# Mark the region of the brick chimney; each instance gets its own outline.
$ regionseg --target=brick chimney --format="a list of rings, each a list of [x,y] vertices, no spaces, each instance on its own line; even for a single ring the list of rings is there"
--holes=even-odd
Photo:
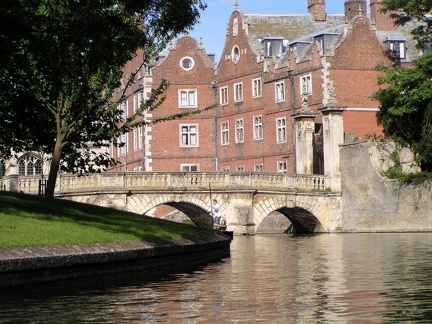
[[[372,22],[376,24],[376,29],[380,31],[394,31],[398,28],[394,25],[394,21],[390,16],[391,13],[382,13],[378,10],[380,10],[382,6],[382,0],[370,0],[370,14]]]
[[[313,15],[315,21],[325,21],[326,19],[325,6],[325,0],[308,0],[308,13]]]
[[[362,15],[366,16],[367,14],[366,0],[345,0],[345,19],[347,23],[351,22],[351,21],[354,17],[358,15]]]

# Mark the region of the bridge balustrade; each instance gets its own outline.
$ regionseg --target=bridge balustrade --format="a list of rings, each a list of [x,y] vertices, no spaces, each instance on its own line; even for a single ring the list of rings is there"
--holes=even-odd
[[[299,175],[279,173],[229,172],[220,173],[216,172],[201,173],[197,172],[136,172],[116,173],[106,172],[108,173],[94,174],[79,177],[71,174],[63,174],[58,177],[55,190],[57,194],[64,192],[89,191],[100,190],[126,190],[204,190],[249,189],[260,190],[325,190],[329,187],[328,182],[328,178],[322,175]],[[18,176],[18,183],[21,192],[36,194],[40,191],[40,176]]]

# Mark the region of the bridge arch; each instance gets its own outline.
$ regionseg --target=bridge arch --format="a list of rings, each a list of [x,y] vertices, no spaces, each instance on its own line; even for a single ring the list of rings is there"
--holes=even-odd
[[[211,199],[215,198],[223,204],[223,199],[222,195],[215,195],[211,198],[207,193],[192,192],[184,193],[158,193],[133,193],[128,199],[128,210],[135,213],[149,215],[150,211],[158,206],[165,205],[172,207],[180,211],[190,218],[193,223],[198,227],[213,228],[213,219],[210,214],[211,210]]]
[[[326,204],[322,196],[318,195],[315,196],[298,194],[294,193],[295,194],[275,195],[263,195],[256,197],[254,202],[255,226],[258,232],[264,221],[273,212],[277,212],[283,215],[291,222],[292,226],[290,230],[293,233],[301,234],[321,232],[325,231],[326,218],[322,216],[326,213],[325,208]]]

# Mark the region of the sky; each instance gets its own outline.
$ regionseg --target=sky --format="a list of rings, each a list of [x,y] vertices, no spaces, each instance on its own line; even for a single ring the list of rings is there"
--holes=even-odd
[[[199,42],[200,38],[202,37],[204,47],[207,54],[216,54],[216,63],[218,63],[221,55],[225,40],[226,27],[230,17],[235,8],[235,4],[236,0],[206,0],[208,6],[201,14],[200,21],[189,34]],[[307,13],[307,0],[239,0],[239,7],[242,12],[246,14],[303,14]],[[344,0],[326,0],[326,12],[329,14],[342,14],[344,11]]]

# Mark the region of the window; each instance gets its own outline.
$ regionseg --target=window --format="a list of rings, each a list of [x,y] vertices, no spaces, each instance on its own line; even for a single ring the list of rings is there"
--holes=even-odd
[[[137,109],[137,95],[134,95],[133,98],[133,113],[134,115]]]
[[[252,80],[252,95],[254,98],[259,97],[261,97],[262,93],[261,78],[257,78]]]
[[[198,126],[195,124],[184,124],[180,125],[180,146],[198,146],[198,129],[197,131]]]
[[[196,107],[197,105],[197,91],[195,90],[179,90],[179,107]]]
[[[143,145],[143,130],[144,126],[140,126],[138,129],[138,148],[141,149],[142,149]]]
[[[255,164],[254,167],[255,172],[263,172],[264,168],[263,170],[263,163],[257,163],[259,164]]]
[[[199,168],[197,164],[181,164],[180,167],[180,171],[187,172],[195,172],[199,171]]]
[[[121,109],[123,113],[122,115],[123,121],[124,122],[125,122],[128,116],[128,107],[127,102],[123,102],[121,105]]]
[[[180,65],[184,70],[189,71],[194,68],[194,60],[192,58],[188,57],[181,58]]]
[[[284,82],[277,82],[279,83],[275,83],[275,100],[276,102],[280,102],[285,100],[285,93],[284,86]]]
[[[228,145],[229,143],[229,122],[227,121],[221,123],[221,144],[224,145]]]
[[[133,147],[134,151],[137,151],[138,147],[138,128],[134,128],[133,131]]]
[[[243,99],[243,93],[242,84],[241,82],[239,83],[235,83],[234,86],[234,100],[235,102],[242,101]]]
[[[223,105],[228,103],[228,88],[226,85],[225,87],[221,87],[220,90],[220,104]]]
[[[27,155],[23,157],[18,161],[19,176],[20,175],[26,175],[24,176],[37,175],[42,174],[42,163],[40,159],[33,155]]]
[[[222,172],[229,172],[230,171],[230,167],[228,166],[222,168]]]
[[[125,156],[127,154],[128,150],[127,151],[128,142],[128,138],[127,133],[121,135],[121,143],[123,143],[123,144],[120,148],[120,155]]]
[[[262,115],[258,115],[253,117],[254,131],[254,138],[255,140],[259,140],[263,138],[263,130]]]
[[[235,64],[239,61],[240,55],[240,51],[238,46],[236,44],[232,49],[232,51],[231,55],[233,63]]]
[[[406,58],[405,41],[406,40],[387,40],[386,43],[388,49],[390,53],[390,56],[394,58],[402,59]]]
[[[301,92],[300,95],[311,95],[312,93],[312,88],[311,75],[304,75],[306,76],[301,76],[300,84],[301,88]]]
[[[233,36],[237,36],[238,34],[238,18],[234,18],[233,21]]]
[[[285,161],[278,161],[277,164],[277,172],[283,173],[287,173],[287,162]]]
[[[240,165],[236,166],[236,171],[245,171],[245,166],[243,165]]]
[[[285,142],[287,141],[286,126],[286,119],[285,117],[281,117],[276,119],[276,123],[277,141],[278,143]]]
[[[243,143],[244,141],[244,122],[243,118],[239,118],[241,119],[236,119],[236,128],[235,139],[236,143]]]

